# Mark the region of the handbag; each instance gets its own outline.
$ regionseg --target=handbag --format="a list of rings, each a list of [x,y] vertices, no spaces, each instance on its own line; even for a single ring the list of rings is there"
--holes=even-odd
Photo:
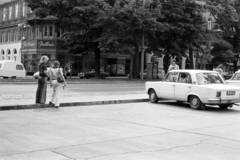
[[[60,67],[59,70],[59,77],[57,79],[58,84],[59,83],[63,83],[64,81],[62,78],[61,72],[60,71]]]

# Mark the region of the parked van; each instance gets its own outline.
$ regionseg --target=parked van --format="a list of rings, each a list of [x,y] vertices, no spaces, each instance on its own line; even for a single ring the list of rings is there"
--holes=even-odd
[[[25,77],[26,75],[26,70],[25,70],[23,65],[22,64],[22,63],[10,60],[0,60],[0,77],[6,78],[10,78]]]

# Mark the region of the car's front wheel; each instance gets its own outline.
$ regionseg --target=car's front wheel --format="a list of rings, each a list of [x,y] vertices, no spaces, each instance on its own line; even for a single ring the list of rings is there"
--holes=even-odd
[[[201,100],[196,96],[191,96],[189,101],[190,105],[191,108],[196,110],[200,110],[202,105],[205,105],[203,104],[202,104]]]
[[[150,89],[149,95],[149,99],[151,103],[156,103],[160,100],[159,99],[156,94],[156,92],[152,89],[151,91]]]
[[[227,109],[232,105],[228,104],[223,104],[218,106],[220,107],[218,108],[223,109]]]

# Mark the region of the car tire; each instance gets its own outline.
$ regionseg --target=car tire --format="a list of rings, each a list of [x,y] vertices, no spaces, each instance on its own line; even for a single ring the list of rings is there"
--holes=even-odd
[[[153,90],[150,90],[149,95],[149,99],[151,103],[157,103],[159,100],[159,98],[158,98],[156,93],[155,90],[151,89]]]
[[[201,101],[197,96],[191,96],[189,100],[190,107],[195,110],[200,110],[202,105],[204,105]]]
[[[222,105],[218,105],[220,109],[227,109],[231,106],[228,104],[224,104]]]

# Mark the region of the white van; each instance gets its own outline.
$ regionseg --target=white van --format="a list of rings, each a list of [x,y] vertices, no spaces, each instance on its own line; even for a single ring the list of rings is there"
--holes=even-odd
[[[25,77],[26,75],[26,70],[25,70],[23,65],[22,64],[22,63],[10,60],[0,60],[0,77],[6,78],[10,78]]]

